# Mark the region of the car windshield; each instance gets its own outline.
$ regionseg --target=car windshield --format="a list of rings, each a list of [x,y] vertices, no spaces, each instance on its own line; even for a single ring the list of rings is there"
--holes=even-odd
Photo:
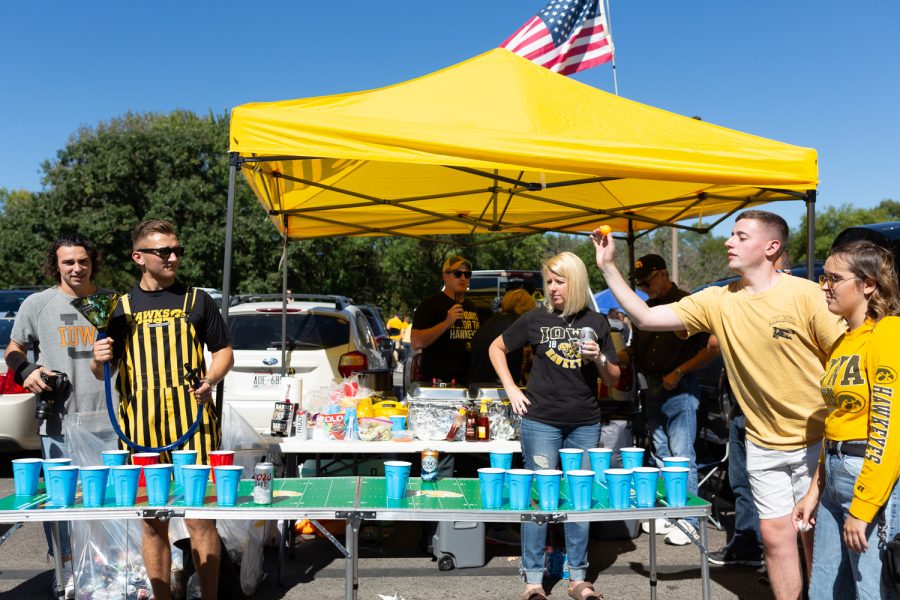
[[[303,314],[289,314],[287,318],[287,340],[289,348],[304,349],[325,349],[349,344],[350,328],[347,320],[337,316],[305,313]],[[228,324],[234,350],[261,350],[280,348],[282,333],[282,320],[280,312],[267,313],[239,314],[230,316]]]

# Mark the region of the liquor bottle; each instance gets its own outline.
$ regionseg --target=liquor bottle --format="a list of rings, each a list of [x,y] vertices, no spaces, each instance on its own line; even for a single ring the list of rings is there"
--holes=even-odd
[[[486,442],[490,440],[489,421],[487,402],[482,402],[479,415],[478,416],[478,441],[482,441]]]
[[[470,404],[467,411],[466,426],[466,432],[465,437],[466,441],[477,441],[477,427],[478,415],[474,407],[474,404]]]

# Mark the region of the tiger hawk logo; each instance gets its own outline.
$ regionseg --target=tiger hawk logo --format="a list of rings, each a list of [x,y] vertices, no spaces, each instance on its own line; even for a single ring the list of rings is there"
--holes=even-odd
[[[895,370],[890,367],[882,365],[877,368],[875,376],[875,382],[884,385],[894,383],[897,378],[897,374]]]
[[[792,330],[784,328],[774,326],[772,327],[773,333],[773,339],[786,339],[791,340],[794,333]]]

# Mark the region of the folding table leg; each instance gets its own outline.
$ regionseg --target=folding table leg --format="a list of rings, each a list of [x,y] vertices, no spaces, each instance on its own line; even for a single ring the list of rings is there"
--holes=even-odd
[[[346,541],[348,554],[346,559],[345,576],[345,600],[356,600],[358,592],[358,555],[359,551],[358,536],[362,518],[358,515],[354,515],[346,519]]]
[[[59,521],[51,521],[51,539],[54,557],[55,579],[57,583],[57,597],[61,599],[65,597],[65,581],[63,580],[62,557],[59,526]]]
[[[703,600],[708,600],[711,598],[708,553],[707,526],[706,519],[700,519],[700,546],[701,568],[702,592]]]
[[[650,569],[649,577],[650,585],[650,596],[651,600],[656,600],[657,594],[657,558],[656,537],[655,524],[657,519],[651,519],[648,521],[649,525],[649,539]]]

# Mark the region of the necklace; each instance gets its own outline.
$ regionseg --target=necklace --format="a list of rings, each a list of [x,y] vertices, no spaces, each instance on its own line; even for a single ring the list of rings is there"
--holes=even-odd
[[[571,316],[571,320],[567,321],[565,317],[560,313],[558,315],[563,321],[567,326],[568,328],[572,328],[574,321],[577,317],[577,314]]]

